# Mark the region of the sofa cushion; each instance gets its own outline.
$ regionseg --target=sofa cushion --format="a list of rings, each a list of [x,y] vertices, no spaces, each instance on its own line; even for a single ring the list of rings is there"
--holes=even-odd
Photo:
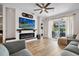
[[[73,45],[74,45],[78,46],[79,42],[75,41],[72,41],[68,44]]]
[[[78,56],[78,55],[74,53],[67,50],[63,50],[63,53],[62,51],[61,56]]]
[[[26,49],[24,49],[20,51],[13,54],[10,55],[12,56],[31,56],[32,54]]]
[[[75,53],[79,55],[79,51],[78,46],[73,45],[69,45],[64,49],[69,51]]]
[[[9,51],[8,50],[4,45],[0,44],[0,56],[9,56]]]
[[[5,47],[9,50],[9,54],[12,54],[17,52],[23,49],[25,49],[25,40],[18,40],[16,41],[15,39],[15,41],[4,43]]]

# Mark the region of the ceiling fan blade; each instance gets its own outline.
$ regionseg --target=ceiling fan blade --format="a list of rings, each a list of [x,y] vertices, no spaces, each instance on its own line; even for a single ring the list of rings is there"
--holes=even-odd
[[[43,7],[41,6],[40,6],[37,2],[36,4],[37,6],[41,8]]]
[[[42,11],[42,9],[40,12],[41,15]]]
[[[54,7],[50,7],[52,8],[45,8],[48,9],[54,9]]]
[[[48,5],[52,4],[51,3],[47,3],[45,6],[45,8],[49,6]]]
[[[49,11],[45,10],[46,13],[49,13],[47,12]]]
[[[40,9],[34,9],[34,11],[38,11],[42,9]]]
[[[44,7],[44,3],[41,3],[43,7]]]

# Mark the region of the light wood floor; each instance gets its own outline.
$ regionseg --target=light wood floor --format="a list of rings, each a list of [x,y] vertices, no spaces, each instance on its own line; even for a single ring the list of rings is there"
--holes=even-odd
[[[56,41],[52,39],[40,39],[42,40],[37,40],[29,42],[27,42],[27,48],[31,51],[34,56],[55,56],[60,55],[60,54],[62,51],[62,49],[58,46],[57,41]]]

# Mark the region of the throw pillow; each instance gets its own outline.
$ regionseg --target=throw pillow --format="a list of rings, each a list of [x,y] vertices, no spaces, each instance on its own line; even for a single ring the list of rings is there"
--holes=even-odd
[[[77,34],[74,34],[73,37],[73,39],[76,39]]]
[[[77,34],[76,39],[79,40],[79,34]]]

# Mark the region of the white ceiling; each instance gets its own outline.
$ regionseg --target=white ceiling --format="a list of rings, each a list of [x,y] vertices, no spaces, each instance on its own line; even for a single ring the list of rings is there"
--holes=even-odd
[[[56,9],[52,10],[54,9],[48,10],[49,13],[44,12],[40,14],[38,13],[41,11],[34,11],[34,9],[40,8],[33,3],[3,3],[3,5],[5,5],[9,7],[18,8],[24,9],[25,10],[29,10],[29,12],[31,12],[37,15],[44,16],[50,16],[55,15],[66,12],[72,11],[78,9],[79,9],[79,3],[53,3],[48,6],[49,7],[54,7]]]

